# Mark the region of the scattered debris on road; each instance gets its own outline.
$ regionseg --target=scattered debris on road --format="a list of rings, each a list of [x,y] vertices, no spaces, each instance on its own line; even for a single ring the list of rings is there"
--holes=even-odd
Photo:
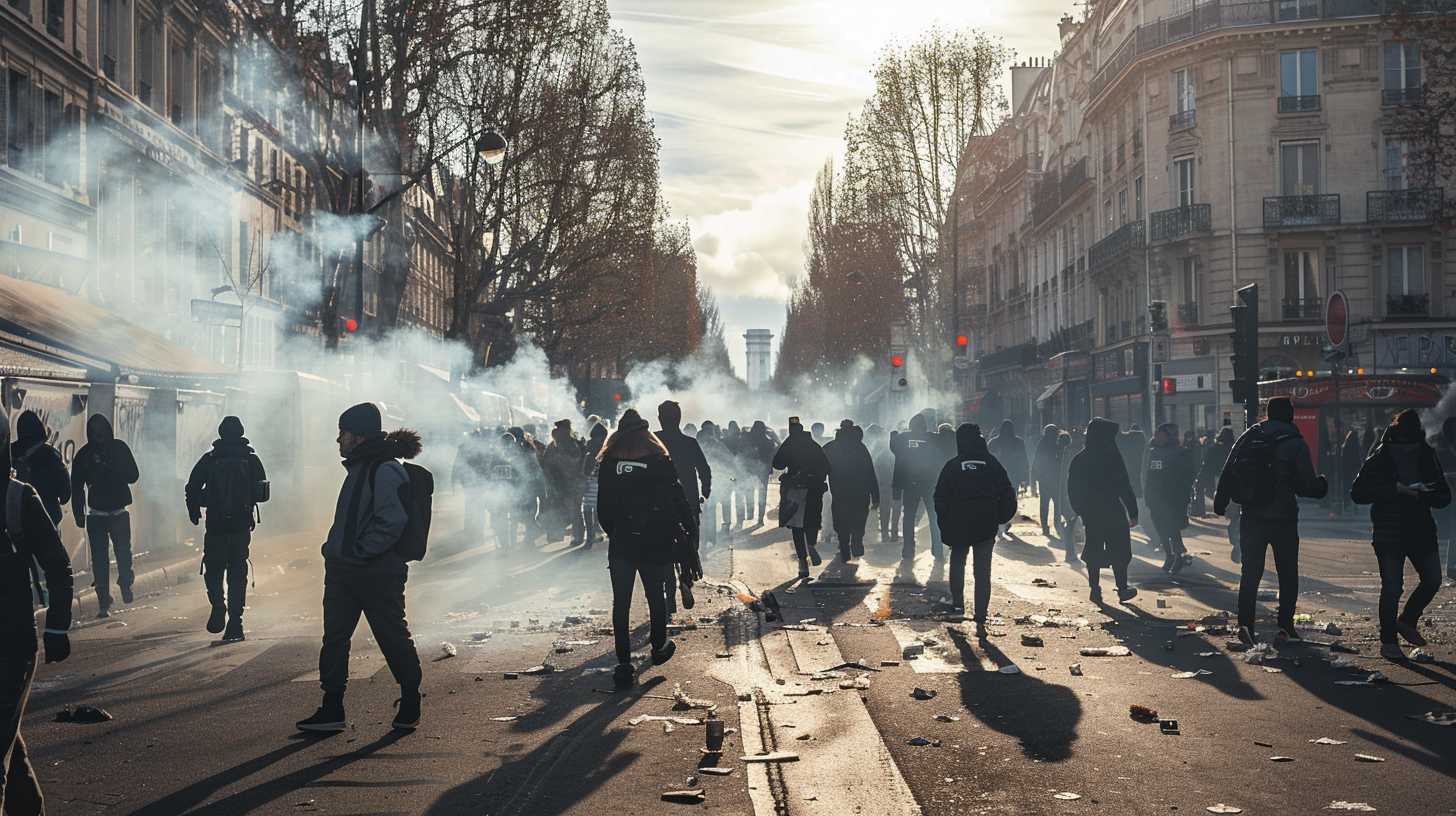
[[[55,722],[77,724],[94,724],[111,721],[115,718],[109,712],[102,708],[90,705],[78,705],[73,708],[69,706],[63,708],[56,714]]]
[[[447,660],[456,657],[458,653],[457,647],[453,644],[449,642],[442,642],[440,646],[440,653],[435,659],[435,661]]]
[[[748,763],[791,762],[797,762],[799,759],[799,754],[792,752],[781,752],[783,751],[761,754],[740,756],[740,761]]]
[[[928,746],[931,747],[940,747],[942,742],[938,739],[921,737],[918,736],[907,740],[906,744],[911,746],[922,747]]]
[[[1439,712],[1431,711],[1420,714],[1407,715],[1407,718],[1426,722],[1430,724],[1442,726],[1451,726],[1456,725],[1456,711]]]
[[[1157,710],[1138,704],[1134,704],[1130,706],[1129,711],[1131,718],[1138,722],[1149,723],[1157,722],[1159,718]]]
[[[695,789],[691,790],[683,790],[667,791],[661,794],[662,801],[686,804],[698,804],[706,801],[705,791],[701,789]]]
[[[1243,812],[1241,808],[1221,803],[1204,808],[1207,812],[1215,814],[1238,814]]]
[[[1380,763],[1385,762],[1384,758],[1362,753],[1358,753],[1354,755],[1356,760],[1360,762],[1373,763]]]
[[[1269,760],[1275,762],[1291,762],[1296,761],[1294,757],[1278,755],[1269,757]]]
[[[1074,663],[1069,666],[1069,671],[1072,676],[1084,676],[1082,666],[1080,663]]]
[[[672,695],[674,701],[673,710],[689,710],[693,709],[716,710],[717,704],[710,700],[692,698],[688,696],[679,684],[675,684]]]
[[[1321,738],[1307,740],[1309,743],[1323,745],[1342,745],[1347,744],[1347,741],[1333,739],[1328,737],[1319,737]]]
[[[1022,634],[1020,640],[1022,646],[1029,647],[1044,647],[1044,641],[1040,636],[1028,634]]]
[[[1125,646],[1113,646],[1111,647],[1084,647],[1079,650],[1080,655],[1086,657],[1123,657],[1131,655],[1131,650]]]
[[[733,774],[736,769],[728,767],[701,767],[696,770],[701,773],[717,776],[727,776]]]
[[[1202,676],[1212,675],[1214,673],[1205,669],[1197,669],[1199,670],[1179,672],[1170,675],[1174,679],[1190,679]]]
[[[1074,801],[1082,798],[1080,794],[1064,791],[1054,794],[1053,798],[1065,801]]]
[[[1361,802],[1352,802],[1340,800],[1334,800],[1324,809],[1331,810],[1353,811],[1368,812],[1375,812],[1377,809],[1367,803]]]
[[[508,723],[518,721],[520,716],[512,715],[510,716],[501,716],[490,718],[495,722]]]
[[[911,697],[917,700],[930,700],[937,696],[938,692],[934,690],[930,690],[918,687],[915,687],[911,693]]]

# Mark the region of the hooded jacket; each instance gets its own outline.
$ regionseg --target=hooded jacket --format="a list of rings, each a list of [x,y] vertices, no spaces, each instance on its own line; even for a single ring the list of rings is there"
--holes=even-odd
[[[805,490],[802,518],[802,524],[804,529],[822,529],[823,498],[826,487],[826,481],[831,472],[831,466],[822,449],[802,427],[792,427],[787,438],[775,454],[771,463],[773,469],[787,471],[779,478],[784,492],[796,488]],[[787,525],[789,519],[781,508],[780,525]]]
[[[77,453],[71,469],[71,498],[75,519],[83,525],[87,508],[104,513],[113,513],[127,508],[133,501],[130,486],[139,480],[139,471],[131,450],[125,442],[115,438],[111,422],[101,415],[97,413],[88,419],[86,427],[87,442]]]
[[[227,460],[245,459],[250,469],[252,482],[263,482],[267,480],[266,472],[261,461],[245,436],[229,436],[216,439],[212,449],[202,454],[192,470],[184,489],[186,504],[190,516],[195,519],[206,505],[207,487]],[[248,531],[254,529],[254,515],[250,512],[243,516],[225,515],[208,507],[205,530],[210,533],[234,533]]]
[[[18,478],[32,485],[53,522],[59,524],[62,517],[62,509],[71,499],[72,492],[70,478],[60,453],[47,442],[48,435],[42,420],[34,411],[26,410],[18,417],[16,425],[16,439],[11,445],[10,452],[11,462]]]
[[[629,563],[666,564],[679,560],[683,554],[679,550],[692,540],[691,531],[696,522],[688,507],[685,494],[678,481],[677,470],[668,457],[657,453],[647,456],[627,459],[608,456],[600,462],[597,518],[609,540],[608,561],[623,561]]]
[[[1033,476],[1040,485],[1045,485],[1041,489],[1052,490],[1058,477],[1059,467],[1059,453],[1058,444],[1059,430],[1055,424],[1049,424],[1044,427],[1042,436],[1038,441],[1034,456],[1033,469]]]
[[[690,507],[696,507],[702,498],[706,498],[711,495],[712,472],[701,446],[695,438],[687,436],[679,427],[665,428],[655,434],[668,450],[670,459],[675,467],[686,499]]]
[[[1437,529],[1431,510],[1447,507],[1451,501],[1451,493],[1435,451],[1427,444],[1417,420],[1413,427],[1397,425],[1389,431],[1360,469],[1351,489],[1351,498],[1356,504],[1369,504],[1373,533],[1373,544],[1378,552],[1416,555],[1433,551],[1437,546]],[[1426,487],[1413,496],[1401,495],[1396,488],[1397,483],[1408,485],[1421,484]]]
[[[1321,499],[1329,492],[1326,478],[1315,473],[1308,447],[1294,424],[1283,420],[1266,419],[1245,431],[1234,444],[1219,478],[1214,500],[1214,510],[1222,514],[1231,498],[1235,471],[1230,466],[1238,459],[1241,449],[1255,433],[1271,438],[1281,438],[1275,449],[1275,459],[1277,470],[1277,484],[1272,499],[1264,504],[1241,508],[1242,518],[1287,522],[1297,521],[1299,516],[1297,497]]]
[[[11,468],[9,457],[9,419],[0,412],[0,473],[8,477],[0,480],[0,507],[6,501],[10,488],[20,490],[20,524],[22,532],[17,541],[10,538],[8,526],[0,521],[0,661],[26,660],[36,649],[36,622],[31,583],[31,564],[38,564],[43,572],[49,599],[45,623],[47,632],[64,633],[70,628],[72,616],[73,576],[69,558],[46,508],[31,487],[8,478]]]
[[[978,428],[970,424],[963,424],[956,430],[957,456],[944,464],[936,483],[934,498],[940,532],[945,542],[952,547],[967,547],[984,542],[993,541],[1000,525],[1010,521],[1015,514],[1017,506],[1016,491],[1004,467],[990,452]]]
[[[927,432],[924,415],[917,415],[911,418],[909,431],[892,437],[892,449],[895,455],[892,483],[893,490],[915,494],[928,494],[933,492],[939,474],[946,460],[943,448],[938,436]]]
[[[353,449],[342,462],[346,475],[338,496],[334,518],[322,549],[326,565],[366,566],[375,564],[405,570],[405,562],[393,551],[408,521],[407,511],[400,498],[400,489],[409,479],[398,459],[413,459],[421,450],[421,438],[413,431],[399,430],[366,439]]]
[[[1135,428],[1117,436],[1115,442],[1124,464],[1126,471],[1130,474],[1139,474],[1143,472],[1144,461],[1148,440],[1145,434],[1139,429]],[[1132,484],[1135,496],[1143,497],[1141,479],[1135,479]]]
[[[1028,480],[1028,466],[1025,440],[1016,435],[1014,422],[1008,419],[1003,421],[996,437],[988,443],[988,449],[1001,463],[1013,484],[1021,485]]]
[[[841,501],[846,505],[845,510],[853,508],[863,511],[871,502],[878,504],[880,500],[879,487],[872,456],[862,440],[862,431],[856,427],[841,427],[836,430],[835,439],[824,446],[823,452],[830,466],[829,486],[834,498],[833,513],[838,520]]]
[[[1069,469],[1067,489],[1068,501],[1076,513],[1090,529],[1096,526],[1127,526],[1129,520],[1136,520],[1138,516],[1137,500],[1117,445],[1118,424],[1102,418],[1094,418],[1088,424],[1084,450],[1074,456]]]
[[[1196,465],[1190,451],[1179,443],[1178,438],[1166,433],[1155,435],[1146,452],[1143,493],[1156,527],[1161,531],[1164,527],[1182,529],[1188,525],[1187,512],[1192,485],[1196,474]]]

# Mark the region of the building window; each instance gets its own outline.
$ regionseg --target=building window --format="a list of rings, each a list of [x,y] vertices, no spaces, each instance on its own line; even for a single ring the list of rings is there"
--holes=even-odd
[[[1278,0],[1277,17],[1279,21],[1310,19],[1318,17],[1319,0]]]
[[[1185,318],[1185,322],[1196,323],[1196,307],[1200,297],[1198,278],[1197,258],[1189,256],[1182,259],[1181,280],[1184,305],[1195,313],[1191,321]]]
[[[1312,49],[1280,52],[1280,95],[1279,108],[1280,112],[1298,112],[1319,110],[1319,101],[1317,81],[1316,50]]]
[[[1318,269],[1318,252],[1313,250],[1286,251],[1283,255],[1284,267],[1284,317],[1289,318],[1306,318],[1317,317],[1319,312]]]
[[[1387,251],[1387,312],[1392,315],[1423,315],[1427,313],[1429,300],[1425,277],[1424,260],[1424,245],[1405,245],[1401,246],[1390,246]]]
[[[1143,221],[1144,208],[1143,210],[1144,198],[1144,180],[1142,176],[1138,176],[1134,181],[1134,191],[1135,219],[1139,221]]]
[[[1128,223],[1128,192],[1126,187],[1118,191],[1118,224],[1120,225]]]
[[[1181,207],[1187,207],[1194,203],[1194,176],[1195,162],[1192,156],[1176,158],[1173,162],[1173,195],[1176,206]]]
[[[29,77],[21,72],[9,71],[7,77],[5,117],[6,141],[6,160],[9,165],[20,172],[35,173],[40,164],[38,152],[33,149],[36,143],[36,120],[34,108],[34,89]]]
[[[1388,43],[1384,48],[1384,101],[1388,104],[1416,101],[1423,84],[1420,47],[1418,43]]]
[[[75,148],[66,126],[64,106],[60,94],[45,90],[43,98],[44,133],[40,142],[45,145],[41,171],[46,181],[58,185],[71,180],[66,177],[68,165],[74,166],[75,157],[73,152]]]
[[[160,94],[154,93],[153,88],[155,82],[158,45],[154,22],[139,16],[137,24],[136,52],[137,97],[144,104],[156,110],[161,103]]]
[[[115,81],[119,78],[117,50],[117,27],[116,12],[117,0],[101,0],[99,7],[99,24],[100,28],[99,39],[101,51],[101,67],[104,75]]]
[[[66,11],[66,0],[45,0],[44,6],[45,10],[45,24],[47,33],[58,39],[64,40]]]
[[[1410,186],[1409,167],[1409,146],[1406,141],[1399,139],[1387,139],[1384,154],[1384,170],[1385,186],[1387,190],[1403,190]]]
[[[1320,192],[1319,175],[1319,142],[1314,142],[1281,143],[1281,195],[1288,196],[1316,195]]]

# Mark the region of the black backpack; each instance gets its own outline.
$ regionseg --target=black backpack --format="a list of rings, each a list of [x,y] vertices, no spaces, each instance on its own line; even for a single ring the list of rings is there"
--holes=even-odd
[[[214,453],[211,458],[205,491],[205,504],[210,514],[217,518],[238,518],[251,516],[255,505],[255,478],[250,456],[221,456]]]
[[[30,457],[39,450],[40,444],[32,447],[17,457],[13,458],[12,467],[15,480],[33,485],[33,477]]]
[[[1229,493],[1232,500],[1246,508],[1265,506],[1272,502],[1280,480],[1277,453],[1278,445],[1298,435],[1290,432],[1277,432],[1270,435],[1260,428],[1250,433],[1239,450],[1237,457],[1228,464],[1233,481]]]
[[[432,518],[432,508],[434,481],[432,473],[425,467],[407,461],[400,462],[408,479],[399,486],[399,497],[407,515],[407,521],[394,550],[405,561],[421,561],[425,557]],[[379,467],[390,460],[382,460],[373,464],[370,473],[371,498],[374,492],[375,480]]]

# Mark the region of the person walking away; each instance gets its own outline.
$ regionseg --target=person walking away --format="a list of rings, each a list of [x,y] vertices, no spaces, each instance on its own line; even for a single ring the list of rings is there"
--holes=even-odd
[[[1209,481],[1211,495],[1215,493],[1219,476],[1224,468],[1235,443],[1235,438],[1232,427],[1226,425],[1221,428],[1210,451],[1205,457],[1203,469],[1212,472]],[[1239,537],[1239,526],[1240,508],[1236,503],[1228,506],[1228,523],[1226,529],[1226,534],[1231,548],[1230,557],[1233,563],[1241,564],[1242,556]]]
[[[934,503],[943,540],[951,550],[949,577],[953,611],[962,617],[965,611],[964,592],[966,560],[973,554],[974,605],[973,610],[977,638],[987,638],[986,621],[990,599],[992,554],[999,528],[1014,515],[1017,509],[1016,492],[1004,468],[989,451],[977,425],[965,422],[956,431],[957,455],[943,465],[934,490]]]
[[[1068,564],[1077,561],[1076,545],[1078,534],[1077,522],[1078,518],[1068,499],[1068,480],[1071,462],[1076,455],[1085,449],[1085,430],[1081,427],[1074,427],[1068,435],[1068,441],[1060,456],[1059,488],[1062,504],[1058,506],[1059,534],[1063,539],[1064,559]]]
[[[1043,536],[1051,537],[1049,512],[1057,492],[1057,483],[1059,472],[1059,444],[1060,430],[1055,424],[1046,424],[1037,443],[1033,459],[1032,475],[1036,483],[1039,502],[1039,515]]]
[[[407,563],[397,547],[411,519],[405,499],[413,487],[401,459],[414,459],[422,449],[418,433],[402,429],[385,434],[378,406],[361,402],[339,416],[337,440],[346,475],[339,492],[334,518],[324,545],[323,641],[319,656],[319,673],[324,702],[313,715],[296,723],[299,730],[310,732],[337,732],[346,729],[344,698],[348,681],[351,640],[362,613],[401,692],[393,727],[404,732],[417,728],[421,715],[421,666],[406,616]]]
[[[726,501],[724,497],[726,493],[731,495],[731,490],[725,490],[721,483],[721,474],[730,474],[730,479],[734,478],[732,474],[731,456],[722,441],[722,436],[717,424],[708,419],[702,423],[696,438],[710,471],[716,470],[720,475],[720,485],[715,497],[710,501],[705,499],[701,506],[699,530],[705,544],[716,545],[719,539],[718,517],[727,518],[731,515],[731,499]]]
[[[246,603],[249,549],[255,524],[255,506],[269,499],[267,475],[264,466],[244,434],[244,426],[237,416],[226,416],[221,422],[212,449],[202,454],[192,470],[184,489],[189,518],[194,526],[201,521],[203,507],[206,511],[202,567],[205,587],[211,611],[206,628],[212,634],[222,633],[224,643],[244,640],[242,619]]]
[[[831,516],[836,532],[840,560],[845,562],[864,555],[864,536],[870,508],[880,505],[879,485],[872,456],[863,441],[863,430],[845,418],[836,432],[835,438],[824,447],[823,451],[830,468],[829,487],[832,495]]]
[[[741,458],[741,465],[744,471],[740,479],[744,493],[750,496],[750,518],[756,517],[756,524],[761,527],[766,521],[769,483],[772,475],[772,460],[778,446],[764,420],[755,420],[750,427],[743,445],[744,454]]]
[[[483,428],[477,427],[465,435],[457,450],[451,477],[452,484],[461,491],[463,499],[463,529],[467,542],[473,543],[482,539],[485,523],[485,514],[481,511],[488,501],[484,488],[488,452],[485,448],[489,438]]]
[[[93,578],[98,604],[98,618],[108,617],[112,599],[110,593],[110,569],[111,549],[115,550],[118,586],[123,603],[130,604],[132,600],[133,573],[131,528],[128,508],[132,501],[131,486],[139,480],[139,472],[132,451],[124,441],[115,438],[111,422],[101,414],[94,414],[86,422],[87,443],[78,451],[72,466],[71,485],[73,512],[77,525],[87,532]]]
[[[1432,511],[1447,507],[1451,502],[1451,493],[1435,451],[1425,440],[1418,412],[1408,409],[1399,413],[1382,441],[1364,463],[1352,484],[1351,499],[1357,504],[1369,504],[1373,531],[1372,542],[1379,566],[1381,589],[1378,606],[1382,657],[1392,660],[1405,660],[1398,638],[1420,648],[1428,643],[1418,630],[1419,619],[1442,585],[1436,525]],[[1408,559],[1419,576],[1419,583],[1398,615],[1405,563]]]
[[[1018,488],[1018,494],[1025,488],[1029,478],[1029,468],[1027,458],[1025,441],[1017,435],[1015,422],[1009,418],[1001,422],[997,436],[988,443],[989,452],[995,456],[1005,469],[1014,486]],[[1009,523],[1005,530],[1009,534]]]
[[[691,581],[702,576],[683,552],[690,546],[691,525],[698,519],[690,507],[667,448],[636,411],[629,408],[622,416],[615,433],[608,437],[600,453],[598,517],[608,537],[608,559],[613,595],[613,631],[618,662],[613,678],[620,688],[633,684],[635,671],[631,662],[630,611],[632,592],[639,575],[647,598],[652,663],[660,666],[673,656],[676,646],[667,636],[668,615],[662,586],[669,584],[675,561],[682,564],[685,578]]]
[[[1195,465],[1187,449],[1180,444],[1177,425],[1165,422],[1156,429],[1145,459],[1144,485],[1143,492],[1149,513],[1155,516],[1154,525],[1161,536],[1161,545],[1165,553],[1163,571],[1175,575],[1191,561],[1182,539],[1182,530],[1188,526],[1188,508],[1195,472]]]
[[[1117,439],[1117,448],[1123,460],[1126,471],[1130,474],[1141,474],[1144,470],[1144,461],[1149,440],[1138,424],[1134,423],[1127,432],[1120,434]],[[1141,478],[1133,478],[1132,483],[1135,496],[1138,500],[1141,511],[1139,516],[1150,546],[1155,552],[1158,548],[1159,534],[1155,528],[1156,524],[1151,513],[1147,511]]]
[[[1263,577],[1267,550],[1272,549],[1279,585],[1276,642],[1300,639],[1293,625],[1299,585],[1298,564],[1298,497],[1322,499],[1328,494],[1328,480],[1314,472],[1310,451],[1295,425],[1293,402],[1287,397],[1274,397],[1267,403],[1267,418],[1240,435],[1221,474],[1215,496],[1214,512],[1223,516],[1231,501],[1241,505],[1240,534],[1242,558],[1238,605],[1239,639],[1250,645],[1256,642],[1255,615],[1258,589]]]
[[[489,513],[497,552],[504,553],[515,549],[518,526],[523,523],[529,524],[527,510],[528,501],[533,501],[534,490],[522,483],[525,476],[535,469],[515,436],[509,433],[501,433],[482,458],[484,504]]]
[[[38,563],[44,575],[49,599],[42,638],[46,664],[67,660],[71,650],[68,634],[72,621],[73,577],[70,562],[48,509],[32,487],[11,477],[10,417],[0,411],[0,489],[3,493],[4,523],[0,538],[0,812],[17,816],[38,816],[46,810],[37,772],[20,729],[36,668],[37,628],[30,583],[32,566]]]
[[[1201,492],[1198,487],[1197,478],[1202,467],[1203,453],[1203,442],[1192,430],[1184,431],[1182,447],[1183,454],[1187,460],[1189,481],[1189,493],[1187,501],[1186,515],[1190,517],[1203,517],[1207,515],[1207,509]]]
[[[780,478],[780,496],[779,525],[790,529],[799,566],[798,578],[808,581],[809,565],[818,566],[823,562],[817,550],[817,538],[822,525],[823,496],[830,471],[830,464],[823,451],[804,428],[797,417],[790,417],[788,435],[773,457],[771,464],[773,469],[786,471]]]
[[[34,411],[26,410],[16,420],[16,440],[10,445],[10,457],[16,480],[32,486],[54,524],[59,525],[62,519],[64,506],[71,501],[72,492],[70,479],[61,454],[48,441],[48,435],[42,420]]]
[[[1074,456],[1069,469],[1067,491],[1069,504],[1085,525],[1086,542],[1082,556],[1087,569],[1091,601],[1102,603],[1100,576],[1102,568],[1110,568],[1114,575],[1119,601],[1124,603],[1137,595],[1137,590],[1128,584],[1128,567],[1131,560],[1130,529],[1138,523],[1137,500],[1117,445],[1118,424],[1100,417],[1091,419],[1087,428],[1085,449]]]
[[[922,505],[927,509],[932,556],[936,561],[944,558],[940,529],[935,513],[933,498],[935,484],[945,460],[940,458],[941,449],[939,441],[927,434],[927,417],[922,413],[911,417],[908,431],[894,439],[897,447],[892,483],[892,487],[902,498],[902,559],[909,561],[915,558],[917,518]]]
[[[872,424],[868,429],[867,447],[870,452],[875,469],[877,488],[880,498],[878,505],[878,513],[880,541],[893,541],[898,539],[900,520],[900,500],[895,494],[893,484],[894,457],[891,451],[890,439],[896,432],[888,432],[879,424]]]
[[[1456,416],[1445,418],[1440,432],[1435,439],[1437,453],[1449,488],[1456,484]],[[1439,534],[1446,539],[1445,577],[1456,579],[1456,502],[1444,514],[1443,524],[1438,524]]]
[[[687,506],[692,517],[691,524],[686,528],[692,533],[689,545],[694,553],[699,552],[698,534],[703,504],[712,494],[712,471],[698,441],[682,432],[680,426],[682,417],[680,404],[669,399],[658,406],[658,416],[661,429],[656,435],[666,449],[677,472]],[[680,584],[685,607],[692,608],[691,580],[685,575],[675,577],[670,573],[664,588],[668,614],[676,613],[676,591]]]
[[[1353,486],[1355,479],[1363,465],[1365,457],[1362,451],[1360,435],[1352,428],[1346,435],[1340,450],[1340,463],[1343,485]],[[1348,494],[1340,497],[1342,509],[1346,501],[1351,498]]]
[[[608,436],[607,427],[597,417],[590,425],[583,460],[583,470],[584,486],[582,507],[586,537],[583,549],[591,550],[597,540],[600,529],[597,513],[597,505],[599,486],[599,463],[597,459]]]
[[[551,432],[551,440],[542,456],[542,468],[548,483],[548,493],[552,501],[553,513],[545,514],[552,541],[556,540],[566,528],[571,531],[571,546],[581,546],[586,538],[582,506],[585,483],[582,471],[585,448],[574,434],[569,419],[562,419],[555,423]]]
[[[1216,435],[1210,430],[1203,438],[1199,451],[1199,464],[1195,485],[1200,517],[1208,517],[1208,502],[1212,495],[1222,463]]]

